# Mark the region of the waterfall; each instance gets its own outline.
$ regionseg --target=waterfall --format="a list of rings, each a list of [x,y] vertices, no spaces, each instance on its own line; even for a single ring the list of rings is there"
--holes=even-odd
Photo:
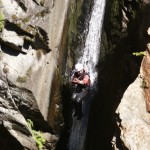
[[[98,62],[100,51],[101,32],[103,23],[103,19],[105,6],[105,0],[94,0],[94,3],[93,8],[91,14],[91,18],[89,22],[88,31],[87,38],[86,36],[85,46],[83,50],[83,55],[79,58],[78,62],[82,63],[86,68],[88,71],[89,72],[92,85],[93,87],[97,76],[96,65]],[[92,92],[91,90],[90,95],[86,100],[83,105],[83,116],[81,120],[79,120],[73,119],[73,123],[69,140],[69,150],[84,150],[84,142],[86,134],[88,118],[88,111],[90,106],[90,102],[92,98]]]
[[[97,75],[97,72],[95,71],[95,67],[98,61],[100,49],[100,45],[101,31],[103,22],[103,18],[105,5],[105,1],[103,0],[95,0],[94,6],[93,9],[91,16],[91,19],[89,23],[89,31],[86,39],[83,55],[79,60],[87,69],[90,74],[91,78],[91,82],[94,83],[94,81]]]

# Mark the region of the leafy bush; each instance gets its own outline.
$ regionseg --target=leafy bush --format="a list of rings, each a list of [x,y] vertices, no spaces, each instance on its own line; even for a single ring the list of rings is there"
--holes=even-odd
[[[36,144],[39,150],[41,150],[43,148],[46,141],[46,139],[45,139],[40,131],[37,131],[33,130],[34,126],[33,122],[31,121],[33,120],[27,119],[27,123],[29,128],[31,131],[33,137],[36,142]]]
[[[43,136],[41,132],[39,131],[32,130],[34,141],[35,139],[38,149],[42,149],[46,141],[46,140]]]
[[[140,51],[142,52],[133,52],[133,55],[137,56],[141,56],[145,55],[145,51]]]

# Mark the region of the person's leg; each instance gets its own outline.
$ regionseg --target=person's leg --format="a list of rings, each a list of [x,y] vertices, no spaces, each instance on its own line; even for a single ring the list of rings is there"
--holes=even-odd
[[[82,118],[82,102],[85,96],[87,95],[89,88],[87,88],[85,89],[79,93],[77,97],[76,96],[77,104],[77,108],[78,114],[77,118],[78,120]]]
[[[71,98],[74,102],[77,97],[77,93],[73,93]]]
[[[78,103],[75,101],[73,101],[73,117],[76,117],[78,114]]]
[[[85,90],[81,91],[78,95],[77,100],[78,102],[83,100],[86,95],[87,95],[88,91],[86,88]]]
[[[73,108],[73,112],[72,116],[75,117],[78,115],[78,105],[77,100],[79,93],[73,93],[72,96]]]
[[[78,113],[77,116],[77,120],[81,119],[82,115],[82,101],[78,101],[80,102],[77,102],[77,106],[78,110],[77,109]]]

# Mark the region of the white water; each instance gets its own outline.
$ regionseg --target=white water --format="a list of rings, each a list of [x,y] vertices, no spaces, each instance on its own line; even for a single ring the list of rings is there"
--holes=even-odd
[[[101,29],[102,31],[103,20],[105,5],[105,0],[94,0],[94,4],[92,12],[91,17],[89,24],[89,31],[85,42],[85,46],[83,50],[83,55],[79,60],[80,63],[84,64],[84,65],[89,73],[90,73],[90,75],[92,86],[94,86],[94,83],[97,77],[96,65],[98,62],[99,57],[100,53]],[[84,150],[84,142],[86,134],[88,119],[88,115],[90,104],[90,102],[93,96],[91,90],[90,95],[83,104],[83,110],[82,108],[83,116],[81,120],[76,120],[76,118],[73,119],[73,123],[71,131],[71,133],[69,141],[69,150]]]
[[[91,82],[94,83],[95,77],[96,79],[97,74],[95,70],[95,67],[98,61],[100,50],[100,49],[101,31],[103,23],[103,18],[105,6],[105,0],[95,0],[95,2],[91,16],[91,19],[89,23],[89,31],[86,39],[84,51],[83,55],[80,59],[79,62],[81,62],[87,69],[90,74],[91,78]]]

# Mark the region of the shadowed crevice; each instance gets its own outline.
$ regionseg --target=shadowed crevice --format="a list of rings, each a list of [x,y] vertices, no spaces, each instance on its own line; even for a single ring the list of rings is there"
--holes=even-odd
[[[0,149],[3,150],[23,150],[24,148],[13,136],[9,133],[3,125],[4,124],[0,124]]]

